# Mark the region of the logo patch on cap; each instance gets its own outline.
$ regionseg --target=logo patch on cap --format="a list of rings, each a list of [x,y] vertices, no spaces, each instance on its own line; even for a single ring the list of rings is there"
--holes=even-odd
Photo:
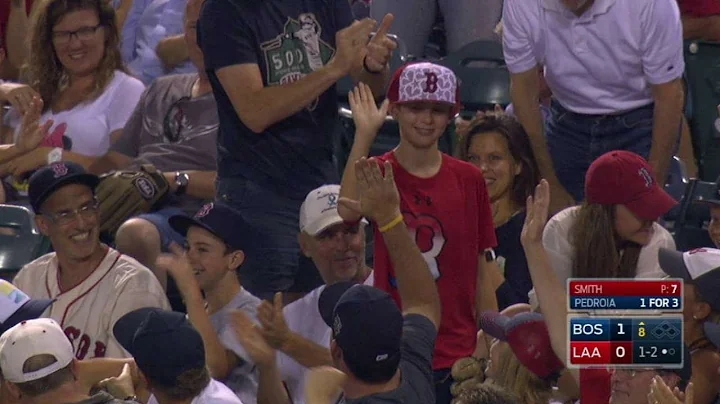
[[[319,195],[318,200],[325,199],[327,199],[327,206],[322,209],[322,212],[325,212],[329,210],[337,209],[338,201],[338,194],[334,193],[325,193],[323,194]]]
[[[204,205],[203,205],[201,209],[200,209],[193,218],[198,219],[207,216],[210,212],[213,209],[214,205],[213,203],[209,203]]]
[[[54,178],[59,178],[68,174],[68,170],[67,166],[63,163],[52,163],[51,166],[50,166],[54,174]]]
[[[333,326],[333,331],[335,336],[339,335],[341,331],[342,327],[342,323],[339,316],[337,314],[334,319]]]
[[[134,186],[137,188],[141,195],[144,199],[149,200],[153,198],[156,193],[156,189],[154,185],[147,179],[142,177],[139,177],[133,181]]]
[[[399,102],[426,101],[430,101],[443,102],[451,104],[456,104],[457,80],[453,72],[449,69],[429,63],[420,63],[406,67],[400,78],[399,87]]]
[[[653,178],[646,168],[643,167],[638,170],[638,174],[642,177],[645,182],[645,184],[646,188],[650,188],[653,184]]]

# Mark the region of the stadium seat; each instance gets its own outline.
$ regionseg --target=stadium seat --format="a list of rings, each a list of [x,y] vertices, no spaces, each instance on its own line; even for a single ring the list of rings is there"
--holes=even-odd
[[[0,205],[0,278],[11,279],[17,271],[30,261],[49,251],[49,241],[39,233],[34,224],[33,215],[28,208],[12,205]]]
[[[682,198],[678,215],[673,227],[673,233],[678,250],[685,251],[697,248],[714,246],[707,232],[707,226],[710,216],[708,207],[706,205],[697,203],[698,201],[717,198],[717,184],[712,182],[703,181],[698,179],[691,179],[686,189],[686,191]]]
[[[492,109],[496,103],[504,107],[510,103],[510,76],[505,64],[501,43],[492,41],[476,41],[467,45],[443,59],[439,63],[453,70],[459,78],[460,84],[460,96],[464,111],[470,111],[473,115],[475,111]],[[474,62],[482,62],[482,65],[474,66]]]
[[[665,190],[677,201],[681,203],[685,194],[689,181],[686,167],[683,161],[676,156],[674,156],[671,162],[668,178],[665,184]],[[663,217],[666,222],[674,222],[678,217],[681,205],[674,207],[674,208]]]
[[[691,130],[696,157],[698,161],[700,178],[705,181],[714,181],[720,173],[720,134],[715,130],[714,123],[718,117],[717,106],[720,102],[720,43],[697,41],[685,41],[686,79],[689,97],[690,115],[689,123]]]

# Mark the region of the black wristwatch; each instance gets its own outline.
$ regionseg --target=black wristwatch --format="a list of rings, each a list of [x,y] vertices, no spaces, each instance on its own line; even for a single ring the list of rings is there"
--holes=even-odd
[[[185,172],[181,172],[179,171],[175,173],[175,178],[174,180],[176,187],[175,195],[182,195],[186,192],[189,182],[189,175]]]
[[[485,258],[486,262],[493,262],[495,261],[497,257],[495,253],[494,249],[490,248],[484,251]]]

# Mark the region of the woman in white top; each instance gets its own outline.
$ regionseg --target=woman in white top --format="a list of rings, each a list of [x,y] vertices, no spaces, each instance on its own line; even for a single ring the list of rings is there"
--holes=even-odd
[[[586,175],[585,188],[586,201],[580,206],[568,208],[558,213],[548,221],[543,233],[543,244],[549,255],[552,266],[563,285],[568,278],[653,278],[665,276],[658,263],[658,251],[660,247],[675,249],[675,244],[670,233],[655,222],[677,203],[656,183],[650,167],[641,156],[625,151],[612,151],[603,155],[593,162]]]
[[[30,39],[31,47],[28,66],[24,75],[27,79],[28,86],[9,83],[0,85],[0,101],[10,102],[14,110],[8,120],[15,131],[32,95],[38,94],[42,100],[45,108],[39,121],[54,120],[49,136],[34,150],[0,167],[0,175],[11,174],[18,178],[39,167],[54,161],[67,160],[82,164],[87,156],[100,156],[106,153],[113,139],[118,136],[137,103],[145,86],[138,80],[127,75],[118,49],[119,37],[114,10],[105,0],[48,0],[38,8]]]

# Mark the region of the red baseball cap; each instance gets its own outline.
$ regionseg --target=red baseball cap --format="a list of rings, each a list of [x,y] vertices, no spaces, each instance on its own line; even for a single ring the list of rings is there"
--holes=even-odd
[[[452,70],[444,66],[428,62],[411,62],[400,67],[394,73],[388,88],[387,97],[391,103],[404,103],[422,101],[436,102],[453,105],[452,115],[457,114],[461,108],[458,79]]]
[[[673,208],[677,203],[657,182],[647,161],[637,154],[628,151],[616,150],[604,154],[595,160],[590,166],[586,174],[585,183],[585,195],[588,203],[608,205],[623,204],[639,218],[647,220],[656,220]]]

